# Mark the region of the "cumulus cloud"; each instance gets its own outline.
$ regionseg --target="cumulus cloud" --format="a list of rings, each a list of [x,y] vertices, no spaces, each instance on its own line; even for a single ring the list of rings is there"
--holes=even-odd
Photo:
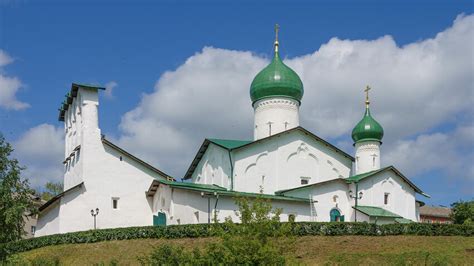
[[[7,65],[13,62],[13,60],[7,53],[0,49],[0,107],[7,109],[18,110],[24,109],[29,107],[29,104],[20,101],[16,99],[16,94],[21,87],[23,87],[21,80],[16,77],[11,77],[4,74],[3,68]]]
[[[15,141],[13,142],[14,154],[21,164],[28,166],[24,173],[24,174],[29,180],[32,187],[40,187],[49,181],[62,181],[63,172],[61,163],[64,157],[64,134],[62,129],[54,127],[53,125],[47,124],[42,124],[28,130]]]
[[[375,117],[385,128],[384,146],[396,148],[389,157],[403,165],[401,169],[418,173],[432,169],[435,164],[426,164],[422,167],[408,160],[404,162],[396,159],[412,145],[420,147],[418,158],[423,159],[422,153],[431,151],[424,146],[427,142],[435,149],[437,143],[443,143],[447,137],[442,134],[427,134],[432,129],[446,122],[458,124],[459,114],[472,113],[474,75],[473,58],[474,16],[460,16],[454,21],[452,26],[431,38],[399,46],[391,36],[384,36],[374,40],[344,40],[333,38],[310,54],[285,60],[301,77],[305,86],[305,94],[302,101],[301,114],[301,125],[320,136],[347,144],[350,131],[362,116],[364,109],[364,96],[362,91],[366,84],[371,84],[372,111]],[[205,47],[202,51],[192,56],[182,65],[175,70],[164,73],[156,83],[154,92],[144,96],[137,107],[124,115],[120,125],[121,135],[118,141],[129,149],[173,175],[180,177],[189,165],[203,138],[208,137],[251,139],[253,114],[248,89],[253,78],[270,60],[248,52]],[[452,152],[445,155],[454,158],[461,156],[454,147],[448,147]],[[281,44],[291,51],[291,42]]]
[[[417,175],[421,173],[433,171],[442,171],[446,176],[455,178],[464,179],[474,185],[474,167],[471,162],[474,162],[474,126],[460,126],[454,130],[444,133],[437,132],[430,134],[422,134],[411,140],[398,140],[385,151],[383,160],[388,164],[393,164],[402,169],[406,169],[408,175]]]
[[[106,91],[105,89],[104,95],[108,98],[113,98],[113,92],[114,88],[118,86],[118,83],[114,81],[111,81],[105,84]]]

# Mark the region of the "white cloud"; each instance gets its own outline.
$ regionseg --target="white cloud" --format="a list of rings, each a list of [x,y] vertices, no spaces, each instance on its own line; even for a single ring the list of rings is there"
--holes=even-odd
[[[114,81],[111,81],[105,84],[106,91],[105,89],[104,95],[108,98],[113,98],[113,92],[114,88],[118,86],[118,83]]]
[[[62,181],[63,172],[62,163],[61,163],[64,157],[64,134],[62,129],[54,127],[53,125],[47,124],[41,124],[28,130],[15,141],[11,144],[15,150],[14,154],[18,159],[22,165],[26,165],[27,169],[24,171],[24,175],[29,179],[32,187],[38,187],[42,186],[49,181]]]
[[[399,47],[391,36],[384,36],[375,40],[341,40],[335,37],[311,54],[284,61],[298,72],[305,86],[305,94],[302,101],[301,116],[301,125],[321,136],[328,138],[341,138],[349,136],[350,131],[362,116],[364,96],[362,90],[369,83],[373,88],[371,95],[373,115],[385,128],[384,146],[396,148],[402,152],[404,145],[417,145],[423,148],[423,143],[442,143],[443,137],[435,133],[417,138],[414,143],[396,141],[423,134],[446,122],[459,124],[459,114],[472,112],[474,78],[473,55],[474,16],[458,16],[451,27],[438,34],[433,38],[415,42]],[[165,72],[157,82],[153,93],[145,95],[137,107],[122,117],[120,143],[173,175],[182,176],[204,137],[237,138],[252,138],[252,110],[248,90],[253,77],[270,61],[249,52],[235,51],[206,47],[201,52],[194,55],[174,71]],[[425,164],[424,168],[418,169],[419,165],[405,164],[408,171],[418,173],[432,169],[435,165]],[[448,156],[462,156],[454,148]],[[281,44],[291,51],[291,42]]]
[[[7,109],[19,110],[24,109],[29,107],[29,104],[20,101],[16,99],[16,94],[23,85],[20,80],[16,77],[10,77],[5,75],[3,71],[3,67],[13,62],[13,59],[7,54],[4,51],[0,50],[0,107]]]
[[[461,179],[468,180],[474,186],[474,167],[471,162],[474,162],[474,126],[461,126],[454,130],[446,133],[421,134],[412,140],[400,140],[391,145],[384,154],[383,162],[388,162],[385,164],[394,164],[400,169],[405,169],[407,175],[415,175],[426,172],[435,171],[441,171],[447,176],[453,179]]]

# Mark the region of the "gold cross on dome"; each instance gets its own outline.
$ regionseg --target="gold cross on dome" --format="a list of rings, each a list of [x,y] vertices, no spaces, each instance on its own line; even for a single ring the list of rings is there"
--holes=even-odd
[[[275,42],[278,42],[278,34],[280,26],[277,24],[275,24]]]
[[[365,90],[364,88],[364,92],[366,93],[366,105],[369,105],[370,101],[369,100],[369,90],[371,90],[371,87],[368,85],[367,85]]]

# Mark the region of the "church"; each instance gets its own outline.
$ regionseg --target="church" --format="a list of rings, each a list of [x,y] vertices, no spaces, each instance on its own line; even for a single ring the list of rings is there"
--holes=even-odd
[[[74,83],[59,110],[59,120],[64,122],[65,143],[64,174],[64,191],[41,206],[37,226],[36,236],[87,230],[119,227],[211,223],[215,216],[220,223],[227,218],[239,222],[238,207],[234,200],[238,197],[256,198],[261,197],[269,200],[274,208],[281,208],[281,221],[349,222],[390,223],[419,222],[419,209],[424,203],[415,199],[417,194],[430,197],[393,166],[380,167],[381,156],[380,149],[384,132],[382,127],[371,115],[368,86],[366,90],[365,108],[362,118],[351,131],[356,154],[350,155],[299,125],[299,110],[304,94],[303,84],[297,73],[284,64],[279,54],[279,43],[276,37],[272,62],[257,74],[250,86],[250,102],[254,112],[254,140],[237,140],[208,138],[203,141],[185,174],[179,181],[113,143],[101,134],[98,120],[99,92],[106,88]]]

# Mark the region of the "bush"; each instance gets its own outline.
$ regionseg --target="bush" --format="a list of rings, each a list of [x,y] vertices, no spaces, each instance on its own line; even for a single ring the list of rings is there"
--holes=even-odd
[[[136,227],[94,230],[70,233],[45,236],[0,244],[0,259],[4,258],[8,255],[26,251],[46,246],[64,244],[87,243],[92,243],[101,241],[134,239],[147,238],[191,238],[216,236],[222,233],[244,234],[251,229],[241,230],[242,225],[230,225],[225,223],[209,225],[205,224]],[[425,224],[419,223],[378,225],[366,223],[340,222],[298,222],[296,223],[271,223],[263,225],[268,232],[280,232],[277,227],[289,225],[289,230],[284,230],[285,234],[294,236],[327,235],[368,235],[366,236],[401,235],[452,236],[474,236],[474,225],[442,224]]]
[[[200,250],[195,248],[193,252],[184,250],[180,247],[166,244],[161,246],[154,250],[151,255],[139,259],[142,264],[153,265],[286,265],[286,258],[282,255],[284,251],[292,246],[293,237],[287,237],[292,235],[291,230],[292,223],[280,224],[280,209],[273,210],[270,201],[262,198],[258,198],[252,201],[247,198],[239,198],[236,202],[239,207],[240,224],[233,223],[231,219],[227,219],[223,225],[217,224],[213,228],[213,232],[220,240],[214,243],[210,243]],[[275,240],[279,242],[281,245],[276,245]]]

